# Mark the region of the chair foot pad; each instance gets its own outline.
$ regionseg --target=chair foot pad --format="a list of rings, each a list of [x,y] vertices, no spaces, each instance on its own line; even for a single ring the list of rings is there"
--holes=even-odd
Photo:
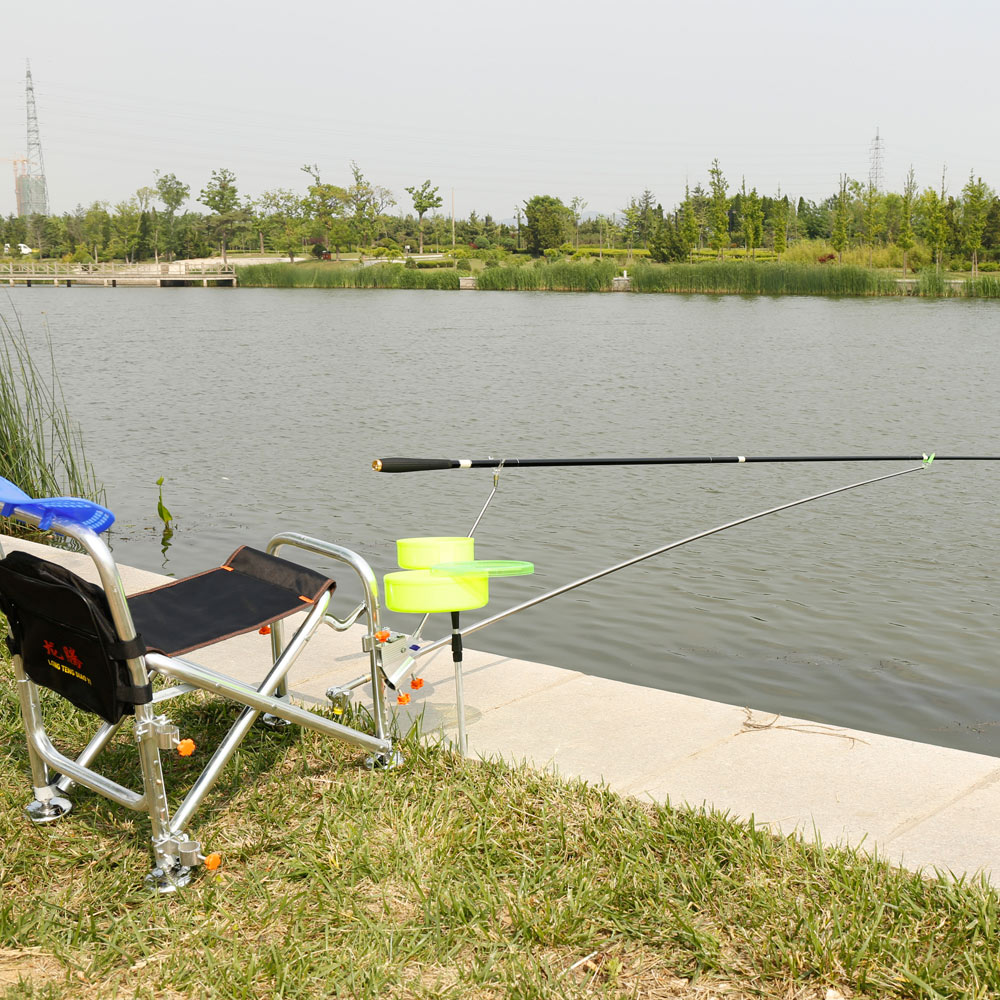
[[[24,808],[32,823],[43,824],[54,822],[70,812],[72,808],[72,802],[67,798],[60,796],[55,796],[45,801],[35,799]]]

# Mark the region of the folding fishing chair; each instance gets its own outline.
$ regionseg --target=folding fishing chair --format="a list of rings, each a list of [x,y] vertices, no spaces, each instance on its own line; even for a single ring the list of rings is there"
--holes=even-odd
[[[388,730],[382,672],[378,587],[369,563],[346,548],[296,533],[283,533],[272,538],[264,552],[243,546],[220,567],[127,598],[115,561],[100,535],[115,519],[108,509],[79,498],[34,499],[0,477],[0,515],[75,539],[94,562],[102,586],[92,585],[59,564],[16,549],[0,557],[0,608],[8,620],[13,669],[26,733],[34,796],[26,810],[34,823],[51,823],[72,808],[67,793],[76,783],[132,810],[148,813],[152,830],[153,868],[147,882],[166,893],[187,883],[195,866],[218,867],[218,855],[202,855],[202,844],[188,836],[184,829],[259,715],[279,724],[298,724],[369,750],[369,767],[392,767],[401,761]],[[287,687],[288,671],[322,624],[344,631],[365,615],[369,629],[362,646],[369,652],[374,736],[290,703]],[[178,807],[170,812],[159,752],[174,749],[186,757],[195,747],[160,710],[161,703],[200,688],[245,706]],[[257,687],[188,660],[181,655],[242,633],[270,627],[273,663]],[[100,717],[104,722],[75,761],[57,750],[45,730],[38,685],[57,692],[80,709]],[[274,555],[282,546],[292,546],[349,565],[361,580],[364,600],[342,620],[328,611],[336,584],[330,578]],[[132,715],[143,790],[134,791],[93,770],[90,765]],[[287,643],[283,642],[282,619],[305,609],[305,618]],[[150,676],[157,674],[172,684],[154,692]]]

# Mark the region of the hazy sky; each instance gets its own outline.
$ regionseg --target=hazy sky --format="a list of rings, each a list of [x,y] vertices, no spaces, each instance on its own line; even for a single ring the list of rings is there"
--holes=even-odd
[[[804,0],[669,2],[558,0],[323,2],[274,3],[172,0],[160,3],[7,0],[2,15],[4,60],[0,66],[0,158],[25,154],[24,59],[31,59],[52,211],[61,212],[97,200],[114,202],[153,182],[153,171],[173,172],[197,194],[217,166],[234,170],[241,192],[255,195],[274,186],[305,190],[301,164],[319,163],[324,180],[346,184],[352,158],[372,181],[390,188],[405,211],[412,207],[403,187],[430,179],[461,217],[473,209],[504,219],[531,195],[581,196],[593,211],[617,211],[647,186],[667,208],[683,197],[685,181],[706,183],[711,160],[717,156],[731,184],[817,199],[834,192],[840,172],[867,179],[871,140],[881,130],[886,186],[898,189],[911,162],[920,185],[937,185],[945,162],[951,191],[958,191],[972,170],[1000,188],[1000,137],[994,104],[1000,6],[994,2],[815,2]],[[15,209],[11,166],[0,161],[0,214]]]

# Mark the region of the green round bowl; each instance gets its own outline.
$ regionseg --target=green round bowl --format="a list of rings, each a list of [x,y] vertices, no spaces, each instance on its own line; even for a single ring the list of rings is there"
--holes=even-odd
[[[432,572],[426,569],[392,572],[384,576],[385,605],[391,611],[407,613],[427,613],[471,610],[485,606],[489,599],[488,575],[483,574],[454,577]]]
[[[474,559],[474,539],[465,537],[415,537],[396,540],[398,565],[404,569],[427,569],[436,564],[452,562],[466,562]]]

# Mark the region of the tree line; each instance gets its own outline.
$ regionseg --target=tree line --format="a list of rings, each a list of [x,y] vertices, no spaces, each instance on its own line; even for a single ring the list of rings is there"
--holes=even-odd
[[[59,215],[0,218],[0,244],[26,244],[42,256],[80,262],[162,260],[223,255],[233,251],[296,255],[355,252],[391,255],[461,247],[477,251],[523,251],[536,255],[578,252],[581,247],[631,252],[641,249],[656,261],[684,261],[709,251],[721,258],[730,247],[741,247],[752,260],[760,249],[780,258],[790,247],[807,240],[823,241],[841,261],[845,251],[864,249],[872,266],[877,248],[894,247],[907,259],[942,267],[993,268],[1000,256],[1000,198],[974,171],[956,193],[949,192],[945,174],[937,185],[919,188],[911,168],[900,191],[885,191],[842,174],[830,196],[819,201],[760,193],[743,181],[735,188],[716,159],[708,170],[707,183],[688,188],[681,202],[667,211],[648,188],[615,213],[587,213],[584,198],[535,195],[516,208],[513,224],[472,212],[462,220],[439,213],[443,199],[429,179],[405,188],[409,204],[404,211],[391,190],[368,179],[355,161],[342,185],[324,179],[318,164],[303,165],[304,191],[274,188],[254,197],[240,194],[236,175],[226,167],[212,171],[210,181],[192,198],[192,188],[171,173],[154,172],[153,182],[116,204],[99,202]]]

